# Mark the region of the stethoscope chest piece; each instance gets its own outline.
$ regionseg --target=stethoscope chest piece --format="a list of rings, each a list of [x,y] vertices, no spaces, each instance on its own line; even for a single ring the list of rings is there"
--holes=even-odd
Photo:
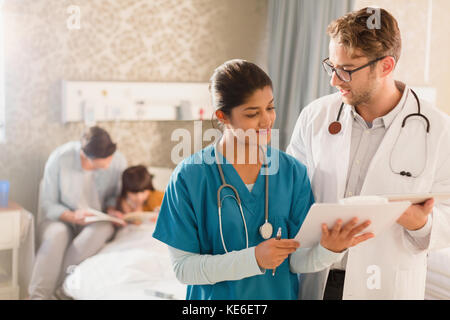
[[[262,225],[261,225],[259,229],[260,235],[261,235],[263,239],[267,240],[267,239],[271,238],[271,237],[273,233],[273,226],[267,221]]]
[[[342,126],[340,122],[340,119],[344,104],[343,101],[340,106],[338,115],[336,120],[331,123],[328,128],[328,130],[331,135],[335,135],[341,132]]]
[[[335,135],[339,133],[341,131],[342,127],[341,123],[338,121],[333,121],[329,126],[328,130],[331,135]]]

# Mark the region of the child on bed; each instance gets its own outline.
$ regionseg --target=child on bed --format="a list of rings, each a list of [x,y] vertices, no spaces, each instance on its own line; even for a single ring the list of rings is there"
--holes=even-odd
[[[148,171],[144,165],[138,165],[127,168],[122,175],[122,190],[117,202],[116,208],[124,214],[135,212],[151,212],[158,211],[163,199],[164,193],[154,189],[152,182],[152,176]],[[135,220],[139,225],[139,220]]]

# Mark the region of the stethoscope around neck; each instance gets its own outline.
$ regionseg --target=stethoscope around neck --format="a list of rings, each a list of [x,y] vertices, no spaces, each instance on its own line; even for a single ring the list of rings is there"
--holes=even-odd
[[[421,113],[421,105],[416,93],[411,89],[409,89],[413,95],[417,103],[418,113],[412,113],[408,115],[403,119],[399,135],[396,142],[397,142],[402,130],[405,126],[408,119],[412,117],[419,117],[423,118],[426,122],[427,126],[426,127],[426,133],[428,136],[430,129],[430,121],[426,116]],[[336,135],[342,131],[342,125],[340,119],[343,110],[344,102],[342,102],[340,106],[338,114],[336,120],[331,123],[328,128],[328,132],[332,135]],[[396,171],[392,169],[392,151],[391,149],[390,162],[390,168],[393,173],[398,174],[402,176],[416,178],[420,176],[423,172],[425,168],[425,165],[422,170],[418,175],[414,175],[410,172],[406,170]],[[407,97],[405,101],[406,104]],[[428,147],[425,148],[428,149]]]
[[[230,184],[227,184],[221,165],[219,157],[218,150],[217,146],[220,140],[215,144],[214,150],[215,154],[216,162],[218,168],[222,183],[217,192],[218,215],[219,219],[219,230],[223,247],[226,253],[228,253],[228,251],[224,240],[222,222],[222,203],[224,198],[230,197],[234,199],[237,203],[243,222],[245,232],[246,242],[246,248],[250,247],[249,246],[249,239],[247,226],[244,214],[243,212],[241,200],[238,192],[236,188]],[[263,150],[264,158],[264,165],[266,169],[265,180],[265,216],[264,218],[265,222],[260,226],[259,231],[262,238],[266,240],[272,236],[273,232],[273,228],[272,224],[268,220],[268,206],[269,196],[268,192],[269,186],[269,180],[267,160]],[[229,194],[221,198],[221,191],[226,188],[233,190],[233,194]]]

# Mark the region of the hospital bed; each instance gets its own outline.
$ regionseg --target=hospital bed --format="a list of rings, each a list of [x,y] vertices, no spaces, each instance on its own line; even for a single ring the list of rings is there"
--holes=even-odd
[[[168,252],[167,246],[151,237],[156,224],[150,221],[139,225],[128,225],[118,230],[112,242],[110,242],[95,255],[87,259],[70,271],[63,285],[64,295],[74,299],[132,299],[136,300],[159,299],[185,299],[186,293],[186,287],[177,280],[173,271]],[[149,172],[153,175],[153,186],[158,190],[165,190],[172,173],[171,169],[159,167],[148,167]]]
[[[119,229],[113,241],[109,243],[97,254],[87,259],[70,271],[63,285],[64,294],[74,299],[81,300],[101,299],[105,300],[118,299],[148,300],[163,299],[185,299],[186,291],[186,286],[181,284],[176,278],[169,258],[167,246],[151,237],[156,223],[148,222],[140,225],[129,225],[123,228]]]

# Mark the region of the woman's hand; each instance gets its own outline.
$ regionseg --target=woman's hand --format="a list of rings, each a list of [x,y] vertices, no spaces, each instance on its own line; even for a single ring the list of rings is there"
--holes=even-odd
[[[269,269],[273,269],[277,267],[292,253],[300,246],[300,243],[293,239],[284,239],[276,240],[275,238],[271,238],[259,244],[255,249],[255,254],[257,262],[260,268]]]
[[[362,242],[374,237],[374,233],[365,233],[361,235],[356,236],[370,225],[371,221],[366,221],[357,226],[358,218],[354,217],[352,220],[342,227],[342,220],[339,219],[335,224],[332,229],[328,229],[327,224],[322,224],[322,237],[320,242],[322,246],[331,251],[336,252],[341,252]]]

